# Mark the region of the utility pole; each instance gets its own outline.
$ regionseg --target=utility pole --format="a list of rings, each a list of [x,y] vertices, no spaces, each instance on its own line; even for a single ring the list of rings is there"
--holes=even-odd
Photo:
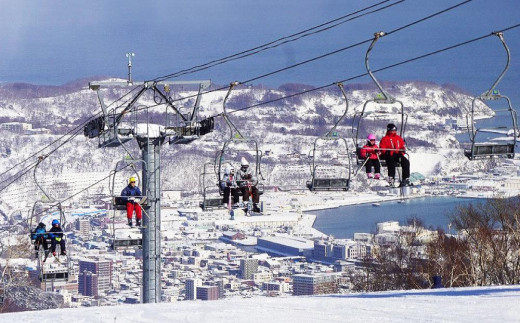
[[[104,115],[90,121],[84,128],[84,135],[90,138],[99,138],[98,147],[113,147],[124,146],[125,142],[136,139],[142,156],[142,187],[147,203],[142,205],[145,212],[143,219],[142,238],[143,261],[142,284],[142,303],[156,303],[161,301],[161,210],[160,206],[161,188],[161,171],[160,167],[161,159],[161,146],[168,140],[170,144],[186,144],[213,130],[214,122],[212,117],[199,121],[197,119],[197,112],[199,108],[201,91],[210,86],[210,80],[198,81],[144,82],[133,82],[131,75],[131,58],[135,54],[127,52],[128,62],[128,82],[114,82],[102,81],[89,83],[89,87],[96,92]],[[180,124],[170,125],[168,115],[161,119],[166,121],[166,125],[150,124],[146,121],[147,132],[138,131],[137,119],[131,118],[135,124],[122,126],[121,121],[126,114],[134,110],[134,106],[140,97],[148,90],[153,90],[155,95],[160,96],[161,104],[167,105],[166,111],[177,115]],[[191,114],[188,118],[180,112],[173,104],[171,98],[158,87],[163,87],[164,91],[168,92],[171,85],[198,85],[198,96]],[[100,89],[110,87],[123,87],[131,85],[141,87],[122,111],[116,114],[107,110]]]

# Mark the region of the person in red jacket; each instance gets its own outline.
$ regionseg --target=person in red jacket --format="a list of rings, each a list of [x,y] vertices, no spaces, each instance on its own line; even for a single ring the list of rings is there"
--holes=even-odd
[[[380,179],[380,165],[379,156],[380,152],[376,143],[376,138],[374,134],[368,134],[367,141],[366,145],[361,148],[360,152],[361,158],[367,159],[365,163],[366,173],[368,178],[374,178],[378,180]],[[375,172],[375,177],[372,173],[372,166]]]
[[[402,168],[402,180],[399,186],[409,186],[410,166],[409,160],[405,156],[406,147],[405,142],[397,133],[397,129],[394,123],[387,124],[387,134],[381,139],[380,143],[381,157],[386,160],[388,171],[388,180],[392,187],[395,180],[395,170],[399,162]]]

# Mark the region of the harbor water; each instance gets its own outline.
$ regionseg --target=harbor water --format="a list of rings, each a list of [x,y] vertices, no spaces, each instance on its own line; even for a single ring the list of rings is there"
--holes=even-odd
[[[483,203],[484,199],[466,198],[442,197],[426,197],[406,200],[400,202],[396,201],[383,202],[375,204],[365,204],[345,206],[331,209],[327,209],[314,212],[317,216],[313,227],[318,230],[328,235],[332,235],[336,238],[353,238],[354,233],[359,232],[375,233],[377,223],[391,221],[397,221],[402,225],[406,224],[409,219],[415,218],[421,220],[425,227],[434,229],[441,228],[448,232],[450,223],[450,217],[459,207],[474,203]]]

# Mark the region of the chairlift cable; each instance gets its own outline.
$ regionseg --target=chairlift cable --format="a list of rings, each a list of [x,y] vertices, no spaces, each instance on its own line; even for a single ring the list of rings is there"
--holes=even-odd
[[[360,46],[367,43],[371,42],[373,38],[367,39],[335,50],[297,63],[248,79],[243,81],[239,81],[237,85],[241,85],[279,73],[305,64],[313,62],[338,53]],[[392,34],[400,31],[437,16],[455,9],[474,0],[466,0],[457,4],[407,24],[392,30],[386,34]],[[199,93],[202,95],[223,90],[228,89],[228,86],[225,86]],[[199,95],[195,94],[171,100],[172,103],[196,97]],[[150,107],[156,106],[155,104]],[[331,84],[326,86],[333,85]]]
[[[418,56],[373,70],[373,73],[382,71],[393,68],[440,53],[463,46],[489,37],[494,35],[495,32],[484,35],[468,40],[437,50]],[[312,92],[316,91],[321,90],[334,85],[339,82],[344,83],[350,81],[369,75],[368,73],[363,73],[338,81],[310,89],[295,93],[289,95],[274,99],[262,102],[242,108],[237,109],[227,113],[229,114],[234,113],[242,111],[264,105],[293,97]],[[500,30],[497,32],[502,32],[514,29],[520,27],[520,23]],[[214,117],[219,116],[215,115]]]
[[[188,68],[153,79],[152,81],[158,81],[196,72],[203,70],[234,60],[257,54],[262,51],[280,46],[280,45],[298,40],[307,36],[322,32],[338,26],[347,22],[369,14],[383,10],[403,2],[406,0],[401,0],[362,14],[354,17],[351,16],[355,15],[376,7],[392,0],[385,0],[380,2],[339,17],[290,35],[282,37],[264,44],[218,59],[213,60],[209,62]],[[349,17],[347,20],[342,20]]]

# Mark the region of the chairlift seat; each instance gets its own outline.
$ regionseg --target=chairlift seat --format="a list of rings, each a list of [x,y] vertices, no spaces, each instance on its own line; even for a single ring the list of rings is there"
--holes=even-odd
[[[124,248],[133,247],[142,247],[142,238],[129,238],[125,239],[119,238],[117,238],[112,240],[112,249]]]
[[[471,149],[464,149],[464,155],[471,160],[484,158],[496,156],[497,157],[505,157],[510,159],[514,158],[514,151],[515,145],[512,143],[475,143]]]
[[[118,196],[113,198],[113,204],[112,202],[113,207],[117,210],[126,210],[126,203],[125,197]],[[146,206],[147,204],[147,198],[148,197],[144,196],[138,201],[136,202],[142,206]]]
[[[209,210],[223,206],[222,199],[221,197],[215,198],[217,197],[213,198],[206,198],[198,205],[200,206],[202,210]]]
[[[262,184],[257,184],[258,194],[261,195],[264,193],[264,189]],[[221,188],[222,186],[223,185],[219,185],[219,192],[222,197],[224,193],[224,190]],[[239,190],[238,193],[239,196],[242,196],[242,190]],[[224,183],[222,180],[221,183]]]
[[[64,268],[49,269],[45,269],[40,275],[40,281],[44,282],[49,281],[68,281],[69,276],[69,272],[67,268],[63,267]]]
[[[49,233],[41,233],[37,234],[35,233],[31,233],[30,235],[31,241],[35,242],[34,241],[38,238],[36,237],[42,234],[47,244],[50,246],[52,242],[52,239]],[[63,237],[64,239],[65,237],[65,232]]]
[[[138,228],[131,228],[116,228],[112,241],[111,245],[114,250],[119,248],[132,247],[142,247],[142,235]]]
[[[338,191],[342,190],[346,191],[349,189],[350,179],[346,178],[315,178],[312,180],[307,182],[307,187],[312,191],[322,190],[333,191]]]

